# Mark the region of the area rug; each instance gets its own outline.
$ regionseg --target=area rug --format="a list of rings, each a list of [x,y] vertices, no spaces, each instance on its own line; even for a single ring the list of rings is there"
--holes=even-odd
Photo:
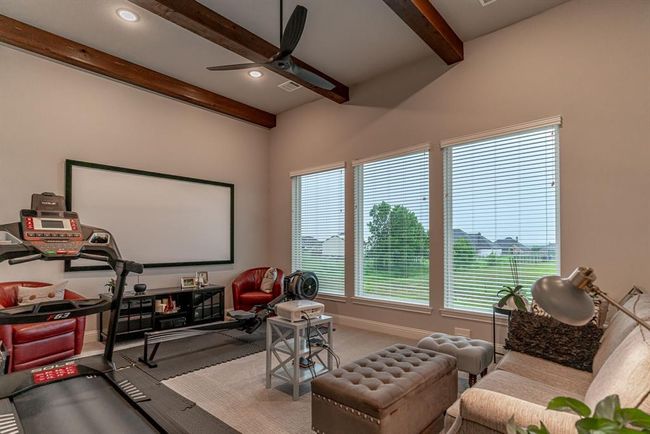
[[[133,363],[155,379],[161,381],[257,353],[265,350],[265,332],[261,329],[252,334],[236,330],[214,332],[210,334],[161,343],[154,360],[159,365],[155,368],[151,368],[137,360],[143,353],[143,346],[137,346],[118,351],[116,354]]]
[[[293,402],[289,385],[274,379],[271,389],[265,389],[265,353],[259,353],[166,380],[163,384],[194,402],[227,424],[245,434],[303,434],[311,432],[311,397],[309,384],[304,384],[300,389],[300,399]],[[337,329],[334,338],[334,346],[343,364],[356,360],[370,353],[398,342],[414,345],[418,341],[336,325]]]

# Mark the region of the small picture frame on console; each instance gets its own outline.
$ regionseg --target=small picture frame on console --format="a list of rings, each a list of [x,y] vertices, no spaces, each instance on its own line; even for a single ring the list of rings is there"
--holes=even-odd
[[[186,277],[181,277],[181,289],[193,288],[196,287],[196,281],[194,276],[188,276],[190,277],[184,276]]]
[[[208,272],[206,271],[201,271],[196,273],[196,278],[197,286],[200,287],[207,286],[208,284]]]

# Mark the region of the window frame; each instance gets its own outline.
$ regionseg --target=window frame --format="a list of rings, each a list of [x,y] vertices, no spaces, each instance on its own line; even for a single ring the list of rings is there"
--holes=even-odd
[[[331,171],[342,170],[343,174],[343,223],[344,239],[345,241],[345,233],[347,216],[346,203],[347,198],[346,189],[347,166],[345,161],[341,161],[325,165],[293,171],[289,173],[291,185],[290,226],[291,224],[291,245],[290,249],[291,253],[291,270],[303,268],[301,267],[296,268],[296,252],[294,248],[296,244],[294,236],[297,232],[295,228],[296,221],[302,222],[302,212],[296,219],[296,208],[302,204],[302,197],[298,190],[302,191],[302,176],[312,175]],[[346,266],[347,252],[344,240],[343,260],[343,277],[341,282],[342,292],[329,292],[320,288],[318,297],[331,300],[342,299],[346,297]],[[302,249],[298,249],[299,253],[300,262],[302,265]]]
[[[453,165],[451,147],[465,145],[470,146],[477,142],[492,139],[502,139],[510,136],[551,127],[555,128],[555,147],[554,151],[555,181],[555,244],[556,266],[557,272],[561,274],[561,207],[560,196],[561,192],[560,169],[560,148],[561,144],[560,131],[562,124],[562,116],[550,117],[469,135],[441,141],[440,146],[442,151],[443,171],[443,230],[444,234],[443,245],[443,308],[439,310],[443,316],[458,318],[473,319],[484,316],[491,316],[493,313],[448,304],[448,300],[453,296],[449,292],[451,277],[446,270],[453,269],[453,245],[454,241],[452,203],[453,173],[450,169]]]
[[[352,302],[356,304],[420,313],[430,314],[432,310],[431,279],[431,246],[432,242],[431,231],[431,195],[431,144],[426,142],[417,145],[379,154],[364,158],[352,160],[353,204],[353,228],[354,244],[353,291]],[[359,168],[366,164],[378,162],[424,152],[428,153],[427,160],[427,174],[428,192],[427,196],[429,219],[427,230],[429,234],[429,266],[427,272],[427,282],[428,294],[426,303],[419,303],[410,301],[370,297],[363,293],[363,266],[365,245],[364,240],[364,220],[359,218],[358,207],[363,204],[364,193],[363,186],[363,178],[359,179]]]

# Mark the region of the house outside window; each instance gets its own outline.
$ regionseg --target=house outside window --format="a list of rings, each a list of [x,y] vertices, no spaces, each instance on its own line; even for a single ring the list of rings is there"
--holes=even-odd
[[[552,118],[527,127],[492,136],[475,138],[457,143],[443,143],[444,172],[445,280],[445,308],[489,313],[500,297],[496,293],[505,286],[522,285],[522,292],[530,300],[530,287],[540,277],[560,274],[559,244],[559,118]]]
[[[345,231],[345,175],[343,163],[327,168],[322,168],[312,172],[292,173],[292,270],[302,270],[314,272],[319,280],[319,293],[344,296],[345,290]]]
[[[398,154],[354,162],[355,206],[355,297],[390,302],[429,305],[429,149],[427,145]]]

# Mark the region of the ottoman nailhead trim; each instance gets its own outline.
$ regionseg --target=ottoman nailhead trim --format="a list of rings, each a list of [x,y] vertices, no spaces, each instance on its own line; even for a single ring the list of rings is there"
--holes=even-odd
[[[376,418],[345,405],[331,399],[312,392],[312,397],[326,401],[331,404],[344,410],[349,412],[354,415],[361,417],[379,425],[380,425],[380,419]]]

